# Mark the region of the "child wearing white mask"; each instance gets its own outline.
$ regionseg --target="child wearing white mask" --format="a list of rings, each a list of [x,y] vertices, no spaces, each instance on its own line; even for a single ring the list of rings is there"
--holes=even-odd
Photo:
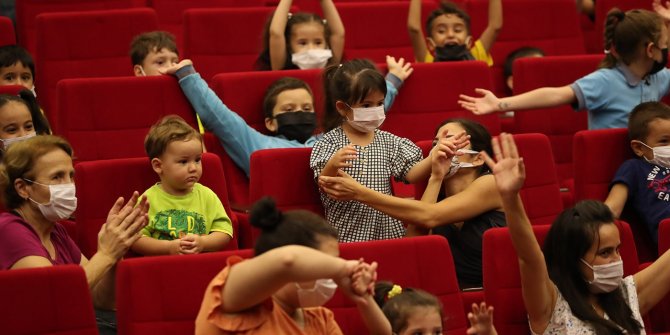
[[[658,228],[660,221],[670,216],[670,195],[667,190],[666,179],[670,171],[670,107],[661,102],[646,102],[635,107],[631,113],[628,125],[628,130],[631,149],[638,158],[630,159],[624,162],[618,169],[610,186],[610,191],[605,203],[612,211],[615,217],[620,216],[627,201],[631,204],[636,214],[643,222],[654,241],[658,242]]]
[[[324,72],[324,77],[326,108],[323,127],[325,132],[323,138],[316,143],[310,158],[310,166],[313,170],[315,179],[321,176],[334,176],[340,173],[347,173],[362,184],[385,194],[391,194],[391,177],[413,183],[427,178],[431,169],[430,159],[423,159],[421,150],[411,141],[378,129],[385,119],[384,101],[386,93],[384,78],[368,60],[355,59],[338,66],[328,67]],[[325,193],[321,193],[327,220],[340,231],[340,242],[347,242],[399,238],[406,234],[401,222],[358,202],[352,201],[337,201],[328,198]]]
[[[254,248],[255,257],[247,260],[234,256],[229,257],[226,266],[209,284],[196,320],[195,335],[206,335],[238,333],[251,334],[342,334],[332,311],[321,306],[331,299],[337,289],[354,301],[370,334],[391,334],[391,327],[381,310],[374,301],[372,291],[376,275],[377,263],[368,264],[360,260],[347,260],[340,258],[337,240],[337,231],[317,215],[308,211],[299,210],[280,212],[271,198],[263,198],[253,206],[250,218],[251,224],[262,230]]]
[[[42,113],[32,93],[28,90],[24,89],[19,92],[19,96],[7,95],[0,95],[0,134],[1,150],[6,150],[11,144],[22,141],[37,135],[45,135],[51,133],[48,121]]]

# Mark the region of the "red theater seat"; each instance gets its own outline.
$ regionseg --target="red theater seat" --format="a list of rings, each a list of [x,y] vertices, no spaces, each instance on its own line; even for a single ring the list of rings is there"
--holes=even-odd
[[[180,116],[193,127],[197,126],[194,112],[175,79],[167,76],[146,77],[130,77],[78,79],[69,79],[61,81],[58,86],[59,102],[58,113],[51,113],[56,122],[52,123],[56,133],[69,140],[74,149],[75,159],[79,161],[134,157],[145,157],[144,140],[151,126],[166,115],[174,114]]]
[[[78,239],[78,244],[83,254],[90,258],[97,250],[97,239],[99,230],[106,220],[109,210],[119,196],[123,196],[127,200],[134,190],[141,193],[160,180],[152,168],[148,158],[128,158],[126,159],[103,160],[84,162],[75,164],[78,205],[75,213]],[[226,188],[225,178],[220,161],[216,155],[205,153],[202,158],[202,168],[203,172],[200,183],[210,188],[217,194],[233,224],[234,234],[237,234],[237,218],[231,209]],[[235,236],[232,241],[226,246],[226,250],[237,249],[237,240]]]
[[[98,333],[91,297],[86,277],[83,268],[78,265],[63,265],[58,266],[4,271],[0,271],[0,312],[3,320],[1,328],[3,334],[97,335]]]
[[[132,75],[132,66],[128,52],[132,38],[138,34],[159,29],[156,13],[152,9],[144,8],[135,9],[41,14],[37,17],[37,21],[36,84],[40,97],[40,103],[50,118],[56,107],[56,87],[59,80],[69,78],[111,77]],[[117,99],[138,100],[142,97],[118,96]]]
[[[16,37],[12,20],[9,18],[4,16],[0,16],[0,46],[11,45],[16,44]]]

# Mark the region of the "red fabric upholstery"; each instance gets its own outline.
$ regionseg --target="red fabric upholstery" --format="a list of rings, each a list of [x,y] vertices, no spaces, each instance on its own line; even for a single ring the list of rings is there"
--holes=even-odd
[[[568,180],[573,178],[573,169],[572,140],[574,133],[580,130],[586,130],[588,126],[586,112],[575,112],[571,106],[566,105],[548,109],[521,111],[515,111],[515,124],[516,132],[539,132],[547,135],[551,141],[557,172],[560,180],[564,187]],[[602,55],[585,55],[581,56],[561,56],[538,58],[522,58],[514,63],[514,73],[515,95],[543,87],[558,87],[568,85],[580,78],[596,70],[599,62],[603,59]]]
[[[153,8],[158,14],[160,28],[175,35],[178,47],[183,46],[183,16],[185,10],[196,8],[216,8],[239,7],[245,7],[264,6],[264,0],[148,0],[148,6]]]
[[[205,289],[215,275],[226,266],[226,259],[232,255],[238,255],[244,258],[251,258],[253,252],[249,249],[184,256],[165,256],[136,258],[123,260],[118,266],[117,275],[117,311],[118,331],[120,335],[134,335],[155,334],[170,335],[193,334],[196,317],[201,305]]]
[[[429,64],[423,63],[413,64],[414,72],[403,85],[381,128],[399,136],[408,138],[415,142],[434,138],[436,128],[443,121],[449,118],[466,118],[476,120],[482,124],[493,134],[498,134],[500,130],[500,122],[498,116],[494,114],[477,116],[468,111],[462,109],[457,103],[459,94],[474,94],[474,88],[481,88],[490,89],[491,85],[488,66],[482,62],[442,62]]]
[[[18,85],[0,85],[0,94],[18,95],[21,90],[25,89],[25,87]]]
[[[661,255],[666,251],[670,249],[670,217],[661,221],[659,225],[658,236],[658,254]]]
[[[362,257],[369,262],[375,261],[379,262],[378,275],[378,280],[389,280],[403,287],[409,287],[420,288],[437,296],[443,304],[445,317],[444,328],[444,334],[464,334],[467,325],[461,297],[456,278],[452,257],[447,240],[440,236],[425,236],[412,238],[340,244],[340,256],[346,259],[357,259]],[[334,311],[336,319],[344,334],[367,334],[359,314],[355,306],[339,292],[326,306]]]
[[[4,16],[0,16],[0,46],[11,45],[16,44],[16,37],[12,20],[9,18]]]
[[[503,27],[495,42],[491,51],[494,61],[494,65],[492,69],[494,90],[499,94],[504,94],[506,90],[502,69],[506,57],[515,49],[526,46],[532,46],[540,48],[548,55],[572,55],[585,53],[578,15],[573,2],[559,0],[515,0],[505,2],[503,11],[504,21]],[[488,1],[468,1],[465,6],[472,19],[472,34],[474,38],[478,38],[487,26]]]
[[[120,76],[132,75],[132,68],[128,51],[131,40],[137,34],[158,29],[157,15],[152,9],[144,8],[135,9],[41,14],[36,19],[37,24],[36,77],[38,91],[41,105],[50,117],[56,106],[56,86],[59,80],[67,78],[82,78]]]
[[[529,334],[527,315],[521,293],[521,285],[517,254],[513,246],[507,227],[489,229],[484,233],[483,244],[483,274],[486,303],[496,307],[494,322],[497,331],[501,335]],[[637,256],[631,230],[626,222],[617,222],[622,243],[620,251],[624,266],[624,276],[635,273],[638,268]],[[538,225],[532,227],[539,243],[542,246],[551,225]]]
[[[4,271],[0,271],[0,312],[2,316],[2,334],[37,334],[60,335],[94,335],[98,334],[90,293],[83,268],[78,265],[66,265],[49,267]]]
[[[153,170],[148,158],[134,158],[92,161],[75,164],[78,205],[76,212],[78,244],[83,254],[90,258],[97,251],[97,238],[99,230],[106,220],[109,210],[119,196],[123,196],[127,200],[133,191],[143,192],[157,182],[159,178]],[[233,223],[234,232],[237,232],[237,218],[231,210],[225,183],[225,179],[220,161],[216,155],[205,153],[202,159],[203,174],[199,182],[213,190],[219,197]],[[225,250],[237,249],[237,238],[234,237]]]
[[[135,7],[141,7],[145,5],[145,0],[21,0],[16,2],[16,18],[18,37],[18,42],[32,54],[35,55],[37,42],[36,37],[36,18],[39,14],[76,11],[89,11],[119,9],[125,9]],[[127,47],[128,42],[123,46]]]
[[[270,7],[257,7],[253,8],[201,9],[191,9],[184,12],[184,58],[191,58],[203,78],[208,81],[217,73],[227,72],[250,71],[254,69],[254,64],[262,48],[262,34],[265,23],[274,10]]]
[[[75,157],[78,161],[133,157],[145,157],[144,140],[149,128],[163,116],[173,114],[181,116],[193,127],[197,126],[195,114],[190,104],[181,91],[176,79],[166,76],[141,78],[132,77],[114,78],[68,79],[60,82],[58,86],[59,102],[58,113],[50,113],[57,122],[52,124],[56,130],[55,132],[69,140],[74,149]]]

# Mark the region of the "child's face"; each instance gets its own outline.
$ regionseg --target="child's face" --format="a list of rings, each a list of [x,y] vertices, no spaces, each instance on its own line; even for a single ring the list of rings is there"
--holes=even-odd
[[[165,71],[168,68],[178,63],[179,61],[179,57],[176,53],[165,48],[158,51],[154,50],[147,55],[142,64],[141,69],[139,65],[135,65],[134,71],[136,76],[154,76],[161,75],[161,70]]]
[[[506,78],[506,83],[509,89],[512,90],[513,90],[513,74]],[[539,58],[544,57],[542,54],[538,53],[533,53],[535,54],[531,54],[521,57],[520,57],[516,59],[524,58],[528,58],[530,57],[535,58]]]
[[[470,37],[464,20],[454,14],[444,14],[434,19],[431,31],[430,33],[429,46],[432,50],[436,47],[441,47],[448,44],[461,45],[466,44],[468,47],[470,43]]]
[[[11,101],[0,108],[0,139],[5,139],[21,137],[35,132],[31,115],[27,107],[19,102]]]
[[[353,112],[352,108],[369,108],[374,107],[383,106],[385,97],[383,93],[379,91],[372,91],[362,100],[349,106],[349,108],[342,102],[338,102],[337,107],[339,113],[344,117],[349,120],[354,120]]]
[[[602,224],[599,229],[599,235],[597,239],[594,239],[593,244],[583,257],[584,260],[592,266],[599,265],[604,265],[621,260],[620,252],[619,249],[621,244],[619,231],[616,225],[612,223],[608,224]],[[585,279],[591,281],[594,279],[592,270],[582,262],[579,262],[580,269],[583,274]]]
[[[185,141],[174,141],[169,143],[163,155],[159,158],[155,158],[158,162],[154,164],[154,169],[160,176],[162,188],[168,193],[174,195],[185,195],[189,193],[194,185],[200,178],[202,174],[201,160],[203,151],[201,141],[195,137]]]
[[[278,94],[276,98],[276,103],[273,109],[273,119],[265,118],[266,128],[272,132],[276,132],[278,128],[277,122],[275,118],[278,115],[284,113],[300,111],[305,112],[314,112],[313,98],[308,91],[302,88],[297,89],[285,90]]]
[[[407,321],[407,327],[398,334],[400,335],[442,335],[442,318],[438,310],[434,307],[427,306],[425,307],[418,307],[414,308]]]
[[[327,44],[325,38],[325,29],[323,25],[316,22],[312,21],[293,25],[289,42],[291,50],[289,51],[292,53],[298,53],[312,49],[327,49]]]
[[[11,66],[0,68],[0,80],[1,85],[19,85],[24,87],[28,89],[32,89],[34,85],[33,75],[30,69],[21,62],[18,62]]]
[[[648,146],[652,148],[654,147],[670,145],[670,120],[667,119],[655,118],[647,125],[649,131],[647,136],[643,142]],[[639,156],[643,156],[649,159],[653,159],[653,151],[645,146],[643,145],[636,145],[637,141],[632,143],[634,152]]]

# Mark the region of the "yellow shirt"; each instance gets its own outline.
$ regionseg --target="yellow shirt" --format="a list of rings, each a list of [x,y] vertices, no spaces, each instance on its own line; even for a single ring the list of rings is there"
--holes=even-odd
[[[475,60],[482,61],[486,62],[489,67],[493,66],[493,59],[490,53],[487,52],[482,43],[479,39],[478,39],[470,50],[470,54],[471,53]],[[424,61],[426,63],[430,63],[434,62],[434,58],[432,54],[427,53]]]

